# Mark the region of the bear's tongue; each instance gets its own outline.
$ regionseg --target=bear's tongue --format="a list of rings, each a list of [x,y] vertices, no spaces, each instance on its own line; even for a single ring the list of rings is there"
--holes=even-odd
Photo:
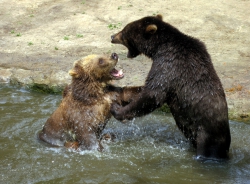
[[[120,70],[119,71],[114,68],[113,70],[112,68],[111,74],[112,76],[118,79],[120,79],[124,77],[124,75],[122,69]]]

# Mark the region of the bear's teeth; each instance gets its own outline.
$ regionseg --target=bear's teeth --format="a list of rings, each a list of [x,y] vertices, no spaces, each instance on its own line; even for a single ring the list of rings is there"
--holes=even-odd
[[[111,75],[115,77],[120,78],[124,76],[123,73],[122,69],[118,71],[119,70],[114,69],[111,71]]]
[[[123,76],[123,72],[122,69],[118,71],[118,76]]]
[[[113,75],[117,75],[119,72],[114,68],[113,70],[112,68],[111,74]]]

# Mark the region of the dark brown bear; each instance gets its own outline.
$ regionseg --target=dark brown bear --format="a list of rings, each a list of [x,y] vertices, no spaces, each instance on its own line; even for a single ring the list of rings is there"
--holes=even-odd
[[[65,88],[62,101],[60,105],[47,121],[39,135],[40,139],[54,146],[64,146],[78,150],[93,149],[102,150],[102,145],[100,143],[100,136],[107,122],[111,116],[110,109],[112,101],[120,104],[129,103],[134,96],[140,91],[140,87],[123,88],[115,87],[108,83],[113,79],[117,80],[123,78],[123,74],[121,70],[119,71],[114,68],[118,60],[117,54],[113,53],[110,57],[94,55],[90,55],[82,59],[75,62],[73,69],[68,72],[72,77],[72,83]]]
[[[130,23],[124,27],[124,29],[111,37],[112,43],[121,44],[128,48],[128,52],[127,57],[133,58],[140,54],[143,54],[152,59],[153,63],[141,92],[131,103],[123,107],[114,103],[111,108],[111,112],[117,120],[130,119],[137,116],[141,116],[149,113],[161,106],[166,102],[169,106],[178,127],[197,150],[197,158],[207,158],[214,159],[227,158],[231,140],[228,116],[228,110],[224,90],[214,68],[209,55],[204,44],[199,40],[184,34],[174,27],[169,24],[162,21],[162,15],[145,17]]]

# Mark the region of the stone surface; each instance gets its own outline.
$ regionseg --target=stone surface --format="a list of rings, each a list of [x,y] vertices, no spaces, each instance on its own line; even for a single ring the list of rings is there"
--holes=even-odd
[[[117,85],[142,85],[151,65],[151,61],[143,55],[132,60],[125,57],[127,52],[125,47],[118,45],[111,45],[110,36],[120,30],[128,23],[137,19],[150,15],[162,14],[164,21],[168,22],[187,34],[200,39],[205,43],[210,54],[216,70],[225,88],[229,109],[230,119],[241,121],[250,122],[250,39],[249,35],[250,31],[250,1],[244,0],[225,0],[219,1],[213,0],[209,1],[201,0],[190,1],[186,0],[181,1],[165,0],[124,1],[118,0],[114,2],[107,0],[93,0],[89,1],[83,0],[24,0],[20,1],[10,0],[0,0],[0,7],[0,49],[0,82],[9,82],[51,92],[58,92],[71,80],[67,72],[72,66],[74,61],[91,53],[95,54],[116,52],[120,57],[118,67],[124,69],[125,77]]]

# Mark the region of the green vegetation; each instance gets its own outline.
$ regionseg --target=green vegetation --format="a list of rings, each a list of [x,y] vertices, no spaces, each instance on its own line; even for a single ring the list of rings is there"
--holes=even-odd
[[[64,88],[64,86],[57,85],[53,85],[39,84],[35,83],[30,85],[27,87],[33,91],[35,91],[43,93],[58,94],[62,93],[62,92]]]
[[[76,34],[77,38],[82,38],[84,36],[81,34],[77,34],[77,36]]]
[[[164,104],[159,108],[157,109],[162,112],[169,113],[171,112],[170,109],[166,103]]]
[[[32,42],[28,42],[29,47],[30,46],[34,44]]]
[[[69,37],[68,36],[64,36],[64,40],[69,40]]]
[[[21,36],[21,33],[17,33],[16,36],[19,37]]]
[[[153,13],[153,16],[155,16],[159,14],[158,10],[156,13]]]
[[[58,50],[58,47],[55,47],[55,50]]]
[[[120,23],[116,23],[118,24],[109,24],[108,27],[110,30],[122,28],[121,27],[122,24]]]

